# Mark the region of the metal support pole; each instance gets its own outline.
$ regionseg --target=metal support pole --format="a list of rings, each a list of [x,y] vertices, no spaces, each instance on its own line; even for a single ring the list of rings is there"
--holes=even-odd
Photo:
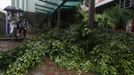
[[[124,9],[126,6],[126,0],[124,0]]]
[[[131,1],[133,0],[130,0],[130,7],[131,7],[133,2]]]
[[[61,16],[60,8],[58,8],[57,17],[57,27],[61,26],[60,25],[60,14]]]
[[[132,1],[132,6],[134,6],[134,0],[130,0]]]
[[[48,20],[48,27],[52,26],[51,25],[51,16]]]
[[[122,8],[122,0],[119,0],[119,9]]]

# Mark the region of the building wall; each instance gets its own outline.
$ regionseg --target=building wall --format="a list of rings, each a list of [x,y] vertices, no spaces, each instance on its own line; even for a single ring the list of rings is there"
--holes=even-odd
[[[25,11],[34,12],[35,12],[35,3],[39,0],[11,0],[12,7],[13,6],[14,6],[21,9]]]
[[[106,1],[104,0],[95,0],[95,3],[99,3],[103,1]]]
[[[95,6],[98,7],[100,6],[108,3],[113,1],[115,0],[96,0],[95,2]]]
[[[27,11],[34,12],[35,12],[35,4],[36,4],[38,0],[27,0]]]
[[[4,34],[5,30],[5,14],[1,12],[0,13],[0,34]]]

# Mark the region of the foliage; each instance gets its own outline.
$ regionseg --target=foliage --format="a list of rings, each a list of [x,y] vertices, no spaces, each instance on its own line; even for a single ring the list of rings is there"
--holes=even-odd
[[[73,25],[72,25],[66,29],[61,29],[63,30],[56,32],[53,28],[47,29],[47,31],[39,37],[37,37],[31,40],[28,40],[23,43],[18,47],[17,48],[5,53],[0,53],[0,70],[4,71],[5,75],[22,75],[26,73],[30,70],[40,65],[45,57],[48,57],[60,66],[65,68],[68,69],[74,69],[80,72],[84,71],[85,72],[94,72],[98,74],[96,75],[133,75],[134,73],[134,50],[133,52],[134,46],[134,34],[131,33],[119,32],[111,30],[99,29],[95,29],[91,32],[88,28],[86,23],[87,21],[86,14],[82,12],[81,12],[84,19],[81,23],[81,25],[79,22]],[[112,21],[114,20],[110,17]],[[110,25],[106,26],[109,27],[109,26]]]
[[[105,12],[101,14],[97,14],[95,17],[95,20],[97,23],[99,27],[111,28],[114,29],[118,27],[118,26],[122,26],[126,25],[127,22],[134,17],[133,12],[132,10],[126,9],[119,9],[117,5],[116,7],[114,7],[105,11],[103,11]]]
[[[26,44],[31,42],[29,41],[25,42],[27,41],[24,42],[16,48],[11,50],[7,52],[0,52],[0,61],[1,59],[0,64],[0,69],[5,70],[7,69],[9,64],[16,61],[18,56],[19,57],[20,57],[26,53],[26,49],[30,49],[30,47]]]
[[[0,38],[2,38],[3,37],[1,31],[0,34]]]
[[[116,25],[113,19],[107,14],[98,14],[95,16],[95,20],[98,24],[98,28],[99,27],[112,28],[113,30],[116,26]]]
[[[23,53],[22,55],[18,55],[18,57],[14,57],[17,59],[13,62],[10,62],[9,67],[8,65],[8,69],[7,69],[5,74],[8,75],[21,75],[28,71],[28,70],[32,68],[36,65],[37,67],[37,64],[40,64],[44,58],[45,53],[44,55],[45,46],[40,45],[40,42],[38,41],[36,42],[29,42],[27,45],[23,46],[24,48],[27,47],[27,48],[20,51],[19,50],[20,54]]]
[[[42,63],[43,59],[46,57],[48,57],[60,66],[61,66],[68,69],[74,69],[80,72],[82,71],[89,72],[95,72],[101,75],[115,75],[119,74],[124,75],[129,75],[134,74],[133,69],[134,71],[133,59],[134,54],[132,50],[128,49],[133,49],[134,45],[134,40],[133,42],[134,34],[115,32],[115,31],[95,30],[93,32],[89,32],[83,35],[84,31],[82,30],[86,28],[79,25],[74,25],[65,31],[64,37],[57,37],[56,33],[53,35],[49,36],[52,32],[48,33],[48,36],[42,34],[42,37],[37,38],[24,43],[14,50],[11,51],[1,55],[0,59],[6,62],[0,62],[1,67],[3,64],[7,65],[9,65],[5,67],[6,75],[20,75],[25,73],[34,68],[38,65]],[[87,53],[86,50],[91,50]],[[78,28],[73,28],[76,26]],[[70,32],[70,36],[68,36],[69,34]],[[8,59],[6,60],[3,59]]]
[[[70,58],[71,59],[73,60],[75,56],[76,61],[77,60],[79,60],[80,56],[83,56],[83,52],[81,51],[84,51],[77,48],[79,47],[75,46],[71,46],[71,43],[68,47],[64,44],[57,40],[52,39],[50,40],[42,40],[30,41],[22,45],[24,46],[23,50],[18,52],[21,55],[16,56],[18,57],[14,57],[17,60],[13,61],[13,58],[12,58],[10,62],[12,62],[7,64],[6,65],[10,64],[9,65],[7,69],[5,74],[8,75],[20,75],[25,73],[39,64],[41,64],[41,63],[44,58],[46,54],[48,58],[49,57],[53,60],[57,61],[57,63],[61,62],[60,60],[59,62],[55,59],[59,57],[63,58],[62,57],[62,55],[64,59],[65,58],[69,56]],[[62,64],[62,66],[67,67],[74,68],[70,66],[72,65],[71,64],[67,66]],[[5,61],[8,61],[8,58],[5,57],[6,60]],[[12,52],[11,55],[14,55],[14,52]],[[9,54],[5,54],[6,56]],[[4,59],[3,57],[0,58]],[[24,54],[21,54],[22,52]],[[68,63],[68,61],[65,62]],[[75,67],[76,69],[78,68],[76,67]],[[3,64],[2,62],[1,65]],[[1,60],[3,61],[5,60]],[[69,61],[71,62],[73,61]],[[70,56],[71,55],[73,56]],[[72,64],[73,66],[73,63]]]
[[[85,54],[84,53],[85,58],[86,58],[92,63],[89,65],[93,65],[92,70],[90,67],[90,71],[94,71],[93,70],[102,75],[118,75],[116,74],[125,75],[129,75],[134,74],[133,69],[134,71],[134,67],[132,66],[134,58],[133,55],[134,55],[133,51],[134,47],[134,35],[130,33],[120,32],[118,32],[110,30],[111,31],[100,29],[102,30],[99,30],[97,29],[92,32],[89,32],[85,25],[81,26],[82,25],[75,25],[71,27],[66,31],[66,37],[64,38],[64,42],[69,43],[67,42],[71,42],[71,44],[74,44],[83,49]],[[124,66],[126,67],[122,67],[122,65]],[[86,33],[84,32],[85,30],[86,32]],[[85,70],[88,71],[88,70],[89,69]],[[123,63],[126,62],[125,64]],[[66,65],[68,65],[67,63]],[[78,64],[77,66],[79,66]],[[125,66],[126,65],[128,66]],[[130,66],[132,67],[129,67]]]
[[[118,75],[116,74],[123,75],[129,75],[134,74],[133,69],[134,71],[134,67],[132,67],[133,61],[132,62],[133,58],[132,56],[134,53],[131,53],[131,51],[129,51],[127,46],[124,44],[116,40],[115,41],[113,40],[108,42],[107,43],[95,46],[93,50],[92,50],[90,55],[92,60],[93,60],[93,62],[97,64],[96,67],[97,72],[99,72],[104,75],[109,75],[107,74],[114,75]],[[122,67],[122,64],[127,67],[123,68],[125,67]],[[123,64],[124,62],[128,62],[124,64]],[[128,69],[128,73],[124,73],[127,72]]]

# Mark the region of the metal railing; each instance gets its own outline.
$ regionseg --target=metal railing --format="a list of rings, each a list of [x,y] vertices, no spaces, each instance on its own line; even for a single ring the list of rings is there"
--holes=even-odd
[[[134,0],[120,0],[120,4],[119,2],[120,6],[120,8],[129,8],[134,6]]]

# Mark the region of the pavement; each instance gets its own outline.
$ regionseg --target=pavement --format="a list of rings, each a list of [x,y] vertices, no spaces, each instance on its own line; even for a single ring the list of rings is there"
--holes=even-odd
[[[18,46],[20,44],[20,40],[13,40],[7,39],[3,38],[5,39],[0,39],[0,52],[4,52],[14,48]]]
[[[75,70],[69,70],[62,68],[48,58],[45,58],[44,62],[41,64],[43,65],[41,65],[35,69],[34,69],[30,71],[26,74],[23,75],[94,75],[96,74],[90,73],[84,73],[82,72],[81,74],[79,73]]]

